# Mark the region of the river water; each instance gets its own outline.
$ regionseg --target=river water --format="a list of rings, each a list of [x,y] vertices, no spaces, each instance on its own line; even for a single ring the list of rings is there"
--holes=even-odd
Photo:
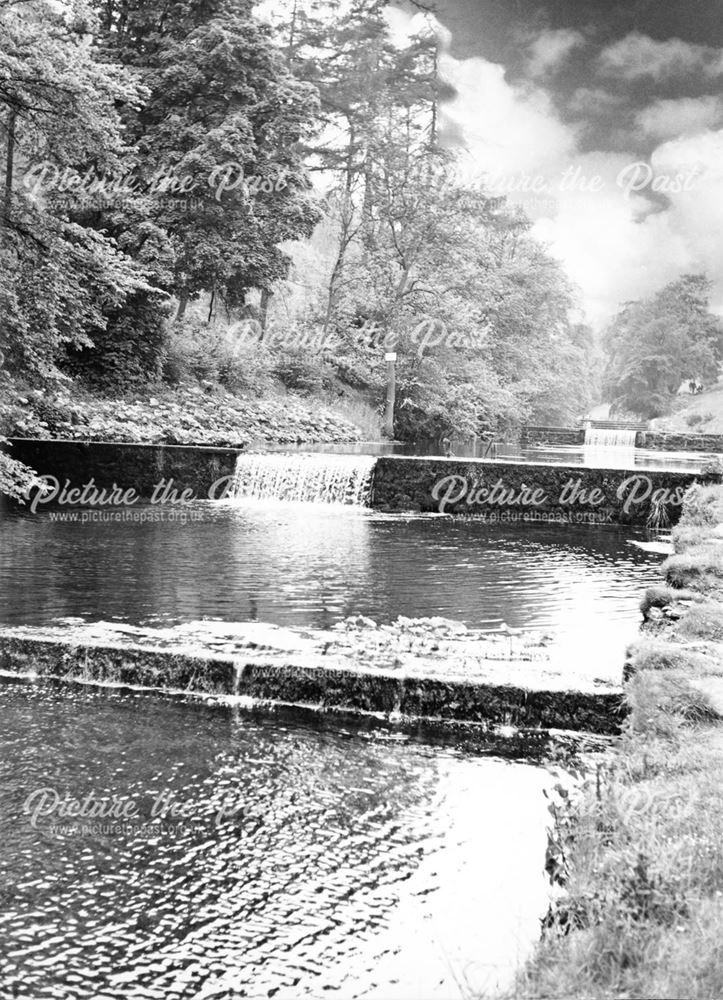
[[[384,1000],[493,996],[505,988],[536,941],[549,896],[543,872],[547,813],[543,790],[555,781],[546,768],[480,753],[479,744],[419,742],[392,728],[360,727],[333,717],[315,722],[226,706],[48,684],[0,683],[0,995],[38,1000],[148,1000],[255,997],[371,997]],[[229,507],[207,503],[173,511],[146,506],[129,511],[55,512],[7,515],[0,525],[0,621],[36,625],[64,616],[166,625],[207,617],[327,628],[351,613],[388,623],[396,618],[441,615],[478,627],[540,629],[554,637],[553,653],[596,675],[619,680],[623,646],[635,636],[641,589],[656,581],[661,556],[636,546],[643,536],[628,529],[544,525],[506,526],[435,516],[387,516],[364,510],[249,503]],[[66,799],[128,808],[127,820],[61,815]]]
[[[535,940],[547,899],[543,872],[546,816],[542,788],[552,780],[542,768],[478,755],[465,748],[419,743],[385,731],[359,731],[337,720],[319,726],[149,696],[0,683],[0,854],[2,873],[0,920],[0,995],[7,997],[101,1000],[233,997],[451,998],[493,992],[506,985]],[[107,817],[67,818],[55,809],[56,797],[127,806],[124,823]]]
[[[638,604],[644,588],[659,581],[660,554],[637,547],[644,535],[628,528],[557,525],[493,525],[452,517],[384,515],[361,509],[252,502],[232,507],[203,502],[176,511],[146,506],[120,512],[93,510],[84,524],[82,511],[60,511],[6,518],[0,526],[0,623],[43,624],[61,616],[124,621],[136,624],[172,624],[206,617],[327,628],[348,615],[361,614],[386,624],[397,617],[444,616],[475,627],[541,630],[552,636],[563,654],[593,674],[619,677],[625,645],[634,638],[640,618]],[[134,520],[110,521],[116,515]]]

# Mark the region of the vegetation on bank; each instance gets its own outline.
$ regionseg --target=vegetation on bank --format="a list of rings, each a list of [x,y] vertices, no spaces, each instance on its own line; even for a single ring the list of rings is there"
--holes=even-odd
[[[625,694],[629,712],[622,737],[571,797],[565,789],[555,809],[558,819],[551,841],[548,869],[561,894],[548,915],[537,952],[520,977],[515,996],[559,1000],[639,998],[718,1000],[723,994],[723,796],[720,777],[723,769],[723,585],[723,486],[693,486],[687,494],[680,524],[674,531],[676,553],[664,565],[667,586],[649,590],[642,605],[645,620],[642,638],[630,649]]]
[[[647,299],[627,303],[606,329],[603,344],[607,358],[602,388],[615,412],[631,413],[646,419],[665,417],[675,409],[678,392],[682,384],[688,382],[701,389],[717,382],[723,355],[723,320],[709,310],[709,302],[712,285],[705,275],[684,275]]]
[[[39,390],[15,393],[0,408],[7,435],[13,437],[91,441],[111,441],[240,447],[269,444],[325,443],[360,440],[359,426],[316,401],[312,403],[297,395],[276,396],[260,400],[239,397],[210,382],[203,385],[194,384],[173,388],[161,385],[109,398],[78,390],[50,395]]]
[[[655,420],[651,425],[653,429],[665,432],[680,434],[723,434],[723,382],[719,381],[697,394],[682,394],[676,397],[672,410],[667,416]]]

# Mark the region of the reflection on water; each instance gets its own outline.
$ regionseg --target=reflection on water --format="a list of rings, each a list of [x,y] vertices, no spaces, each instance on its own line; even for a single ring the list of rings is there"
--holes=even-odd
[[[61,695],[44,686],[0,685],[0,839],[3,845],[0,923],[0,980],[4,994],[34,1000],[165,1000],[169,997],[374,997],[380,1000],[487,995],[505,985],[536,939],[547,896],[543,875],[546,813],[541,789],[551,781],[541,769],[472,755],[459,749],[394,740],[379,734],[271,721],[262,716],[138,696],[85,691]],[[92,818],[89,832],[71,831],[71,821],[47,814],[34,830],[22,808],[28,795],[39,788],[53,788],[61,795],[134,804],[134,829],[110,834]],[[150,824],[152,805],[162,793],[184,807],[186,820]],[[217,824],[214,819],[222,803],[232,817]]]
[[[593,674],[618,676],[623,648],[633,637],[639,621],[638,605],[643,588],[657,582],[661,555],[634,547],[630,529],[558,525],[486,525],[472,519],[384,516],[369,512],[290,504],[225,507],[206,503],[192,508],[200,522],[86,523],[52,521],[52,514],[7,518],[0,526],[0,620],[9,623],[44,623],[55,617],[78,616],[93,620],[114,618],[138,624],[181,622],[210,616],[232,621],[254,620],[326,628],[350,614],[364,614],[382,623],[400,616],[445,616],[476,627],[540,629],[554,634],[561,649]]]

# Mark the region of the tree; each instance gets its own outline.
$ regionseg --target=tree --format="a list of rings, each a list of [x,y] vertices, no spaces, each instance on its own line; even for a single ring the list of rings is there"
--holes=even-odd
[[[716,381],[723,354],[723,322],[709,310],[710,281],[702,274],[684,276],[668,285],[649,299],[626,304],[606,331],[604,343],[608,359],[604,379],[604,389],[616,409],[635,413],[647,419],[663,416],[671,411],[673,401],[682,382],[692,379],[704,382]]]
[[[106,326],[106,309],[120,307],[129,296],[151,290],[141,269],[106,235],[76,222],[71,211],[40,184],[18,184],[16,167],[22,166],[26,176],[47,176],[49,171],[119,170],[126,151],[117,104],[136,104],[141,95],[133,79],[118,67],[98,63],[92,40],[93,14],[82,0],[61,9],[43,0],[5,5],[0,10],[0,117],[4,122],[4,194],[0,224],[0,345],[7,369],[31,378],[59,378],[58,362],[66,345],[89,345],[94,332]]]
[[[149,94],[142,108],[125,116],[136,150],[134,171],[141,191],[148,192],[147,219],[168,235],[175,256],[169,288],[179,299],[179,318],[188,302],[204,291],[223,297],[230,307],[242,304],[249,288],[268,289],[287,272],[288,260],[280,246],[284,241],[308,235],[320,217],[313,201],[299,146],[314,125],[318,99],[314,88],[292,77],[271,42],[268,29],[253,16],[251,0],[187,1],[169,6],[150,0],[133,3],[103,3],[106,52],[130,66],[139,67]],[[110,224],[121,232],[125,224],[122,217],[113,217]]]

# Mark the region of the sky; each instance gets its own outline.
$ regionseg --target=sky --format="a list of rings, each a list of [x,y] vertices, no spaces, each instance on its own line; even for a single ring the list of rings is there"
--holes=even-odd
[[[714,284],[713,307],[723,313],[723,0],[626,0],[548,0],[436,0],[436,18],[444,48],[439,68],[457,94],[442,107],[442,138],[476,174],[484,174],[493,190],[523,205],[534,222],[533,232],[550,247],[580,291],[581,303],[591,323],[600,329],[626,301],[646,297],[683,273],[706,272]],[[423,17],[402,1],[388,12],[391,29],[402,36]]]

